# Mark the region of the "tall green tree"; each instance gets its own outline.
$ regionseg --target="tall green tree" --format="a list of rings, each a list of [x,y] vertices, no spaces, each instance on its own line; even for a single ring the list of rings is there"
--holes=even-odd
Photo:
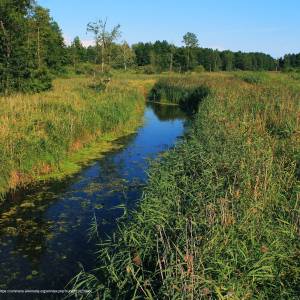
[[[183,42],[185,46],[187,55],[187,69],[190,69],[192,66],[192,61],[194,57],[193,54],[193,50],[195,50],[199,45],[198,39],[195,33],[187,32],[183,37]]]
[[[234,68],[234,56],[233,52],[226,50],[221,53],[222,65],[222,69],[225,71],[232,71]]]
[[[143,43],[142,42],[132,45],[132,48],[135,54],[136,58],[136,63],[138,66],[142,66],[149,65],[150,63],[150,53],[152,50],[152,44],[150,43]]]
[[[40,6],[35,6],[33,14],[31,17],[31,24],[30,29],[32,30],[35,37],[34,41],[34,45],[36,54],[36,63],[38,68],[45,67],[54,70],[59,70],[63,64],[63,59],[65,55],[65,49],[64,41],[61,30],[56,22],[51,18],[49,10],[44,8]]]
[[[87,52],[86,48],[84,48],[81,42],[79,36],[75,37],[72,43],[70,48],[71,52],[71,60],[74,68],[75,70],[79,62],[83,62],[86,61]]]
[[[0,7],[0,92],[7,94],[13,91],[39,91],[51,87],[51,79],[48,73],[48,69],[55,70],[60,69],[64,62],[64,57],[65,51],[63,38],[60,30],[56,22],[54,22],[50,16],[49,11],[37,5],[32,1],[18,0],[1,0]]]
[[[28,66],[28,50],[27,41],[28,15],[30,14],[33,3],[32,1],[19,0],[21,1],[13,0],[1,0],[0,5],[0,92],[7,94],[11,91],[17,89],[21,89],[22,82],[29,76],[28,72],[26,70]]]
[[[126,71],[129,65],[130,67],[134,62],[135,57],[134,53],[126,41],[124,41],[121,45],[121,55],[123,63],[124,69]]]
[[[174,64],[174,56],[176,52],[176,48],[172,43],[169,48],[170,62],[169,67],[169,71],[172,72],[173,72]]]
[[[121,36],[120,25],[116,25],[110,30],[107,29],[107,20],[104,21],[100,20],[96,22],[92,22],[88,23],[87,28],[87,32],[91,32],[94,34],[94,38],[97,50],[101,49],[100,50],[101,64],[101,69],[103,73],[104,71],[104,67],[107,63],[110,67],[111,61],[111,56],[113,43]]]

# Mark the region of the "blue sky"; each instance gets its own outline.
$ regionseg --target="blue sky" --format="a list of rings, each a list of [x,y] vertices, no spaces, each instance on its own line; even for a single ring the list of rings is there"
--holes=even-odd
[[[127,40],[130,44],[142,41],[166,40],[177,45],[181,45],[182,37],[188,31],[196,33],[202,47],[216,48],[222,50],[262,51],[278,57],[286,53],[300,53],[300,0],[83,0],[38,0],[39,4],[50,9],[52,16],[59,24],[63,31],[66,40],[72,40],[77,34],[86,45],[91,43],[92,36],[86,34],[86,26],[88,22],[108,18],[108,25],[121,24],[122,40]]]

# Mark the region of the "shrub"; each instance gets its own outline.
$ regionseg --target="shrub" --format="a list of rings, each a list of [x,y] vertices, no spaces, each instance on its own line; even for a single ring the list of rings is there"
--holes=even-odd
[[[92,83],[88,86],[93,89],[98,92],[105,91],[106,88],[110,81],[111,81],[112,75],[110,72],[105,72],[103,73],[99,73],[95,74],[95,76],[92,81]]]
[[[148,65],[144,67],[144,74],[149,74],[147,75],[154,74],[156,73],[156,70],[152,65]]]
[[[44,91],[49,90],[52,86],[52,77],[49,71],[45,68],[42,68],[38,70],[34,70],[31,74],[30,79],[24,82],[21,89],[23,92],[32,93],[30,92],[35,93]]]
[[[201,73],[205,72],[205,70],[204,66],[200,65],[199,65],[195,67],[193,71],[196,73]]]

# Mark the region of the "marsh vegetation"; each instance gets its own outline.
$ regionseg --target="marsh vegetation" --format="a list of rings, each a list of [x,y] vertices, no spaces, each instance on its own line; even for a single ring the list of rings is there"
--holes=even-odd
[[[150,170],[149,180],[137,210],[133,211],[127,219],[119,224],[119,230],[110,238],[99,245],[98,263],[93,275],[81,272],[74,281],[76,286],[83,286],[109,298],[142,298],[229,299],[296,299],[299,292],[299,88],[293,81],[293,89],[281,84],[274,85],[272,79],[262,83],[256,82],[254,86],[238,76],[219,77],[204,76],[197,79],[199,86],[205,85],[211,92],[202,100],[186,139],[174,149],[165,153],[162,160],[154,162]],[[182,77],[182,81],[167,79],[168,84],[159,82],[160,91],[173,85],[175,89],[166,95],[171,95],[187,91],[184,83],[188,79]],[[253,73],[253,78],[261,76]],[[191,77],[191,86],[195,82]]]
[[[56,80],[52,91],[34,95],[25,95],[19,94],[0,99],[2,109],[0,115],[1,130],[0,135],[0,170],[1,174],[0,183],[0,194],[4,195],[8,190],[49,178],[61,178],[65,175],[75,174],[80,168],[77,163],[82,163],[108,148],[109,141],[133,131],[140,123],[144,105],[142,93],[137,90],[118,83],[111,84],[105,92],[100,93],[93,88],[89,88],[91,80],[84,77],[64,79]]]
[[[72,297],[83,299],[298,299],[300,294],[300,204],[299,200],[300,160],[300,54],[288,54],[276,59],[268,54],[203,48],[196,34],[188,31],[183,37],[182,46],[163,41],[129,44],[124,40],[120,41],[122,34],[120,25],[111,25],[107,19],[89,22],[85,30],[93,36],[93,44],[85,48],[78,36],[66,46],[60,26],[52,19],[49,11],[31,0],[1,0],[0,9],[0,289],[23,289],[73,289]],[[90,291],[84,294],[75,292],[83,289]]]
[[[144,119],[136,132],[113,141],[106,148],[101,141],[91,159],[91,151],[86,151],[85,158],[89,163],[85,166],[78,164],[82,168],[71,177],[34,185],[29,189],[18,189],[7,198],[0,208],[0,265],[1,269],[0,280],[2,289],[63,289],[73,276],[80,272],[79,262],[88,270],[93,269],[96,259],[94,254],[97,250],[95,243],[91,237],[93,230],[91,224],[96,217],[98,226],[97,233],[98,238],[104,239],[108,234],[112,234],[117,227],[117,220],[123,216],[125,211],[133,209],[139,200],[146,182],[149,159],[158,157],[159,153],[173,147],[176,139],[184,133],[185,116],[176,105],[167,110],[157,104],[149,104],[143,110],[139,119]],[[103,154],[104,149],[110,150]]]

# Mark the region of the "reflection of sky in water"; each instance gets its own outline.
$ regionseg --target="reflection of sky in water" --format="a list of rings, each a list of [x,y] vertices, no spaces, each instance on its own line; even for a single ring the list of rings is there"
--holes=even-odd
[[[79,268],[77,262],[82,262],[87,268],[92,266],[95,248],[92,242],[88,242],[87,234],[94,212],[99,224],[100,234],[103,238],[116,227],[116,219],[122,216],[123,210],[114,207],[124,203],[127,207],[132,208],[141,195],[142,189],[146,179],[146,172],[149,158],[155,158],[158,153],[174,145],[177,137],[183,134],[184,128],[184,121],[177,107],[168,107],[161,111],[159,106],[146,108],[144,126],[139,129],[137,133],[119,141],[126,146],[120,150],[114,151],[85,169],[71,180],[56,188],[50,187],[26,197],[26,201],[30,197],[34,199],[33,203],[41,204],[49,206],[37,211],[39,206],[28,209],[28,213],[22,213],[21,217],[22,221],[26,219],[26,226],[31,226],[31,232],[36,234],[27,236],[19,234],[14,238],[1,238],[2,244],[0,248],[0,268],[6,271],[0,272],[0,288],[18,288],[55,289],[62,288],[72,276],[78,272]],[[19,228],[15,223],[8,226]],[[12,220],[16,223],[17,216]]]

